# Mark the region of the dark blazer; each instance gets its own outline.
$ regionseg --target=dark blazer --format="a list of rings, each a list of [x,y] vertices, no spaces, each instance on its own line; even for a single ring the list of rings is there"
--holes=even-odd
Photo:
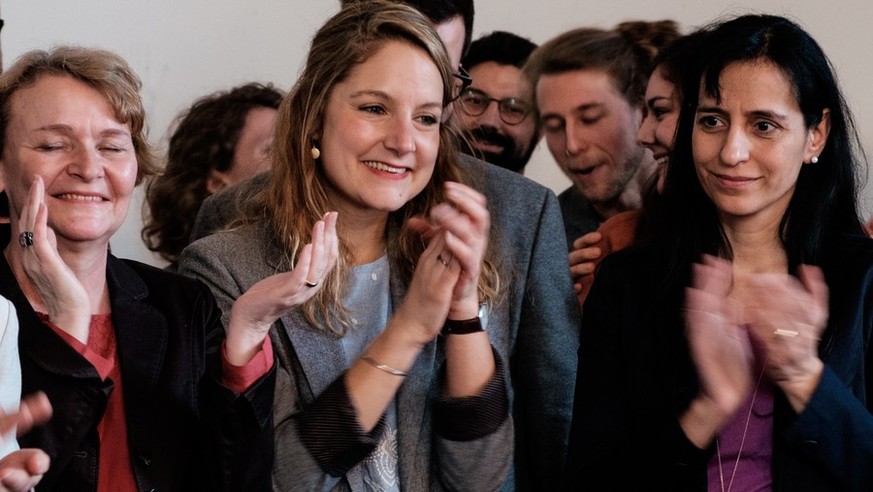
[[[654,484],[670,490],[707,490],[706,466],[715,449],[700,450],[688,441],[678,423],[678,417],[696,395],[698,386],[680,315],[685,292],[664,292],[659,281],[662,263],[650,249],[620,251],[604,259],[584,308],[575,408],[568,463],[571,488],[606,485],[615,490],[651,489]],[[873,352],[870,345],[873,328],[873,241],[863,237],[847,237],[835,242],[822,266],[830,292],[828,324],[819,345],[819,353],[826,366],[820,382],[804,412],[796,415],[778,388],[774,397],[773,490],[782,491],[873,490]]]
[[[508,358],[515,437],[514,477],[510,477],[504,490],[554,490],[561,482],[571,416],[580,313],[570,277],[563,223],[557,199],[550,190],[518,174],[459,153],[459,164],[474,188],[485,195],[499,252],[512,273],[506,277],[508,290],[505,304],[498,309],[507,317],[500,330],[488,331],[492,342],[502,356]],[[270,174],[262,174],[210,197],[203,204],[192,233],[192,241],[210,234],[232,222],[247,199],[267,186]]]
[[[107,266],[107,277],[123,387],[132,470],[140,490],[268,490],[272,457],[272,407],[275,373],[274,369],[244,394],[236,394],[218,384],[219,350],[223,335],[220,314],[208,289],[198,282],[132,261],[123,261],[110,256]],[[39,319],[18,285],[4,257],[0,261],[0,293],[15,303],[21,328],[19,341],[22,369],[23,395],[40,390],[47,394],[55,412],[50,422],[19,439],[22,447],[39,447],[51,457],[51,468],[38,486],[39,490],[96,491],[99,446],[97,428],[113,386],[112,380],[101,381],[93,366]]]

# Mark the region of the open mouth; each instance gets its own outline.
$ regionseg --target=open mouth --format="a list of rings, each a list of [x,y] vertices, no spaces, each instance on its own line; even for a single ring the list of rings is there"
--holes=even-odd
[[[368,167],[379,171],[386,172],[392,174],[402,174],[408,171],[408,169],[404,167],[396,167],[385,164],[380,162],[372,161],[365,161],[364,164]]]
[[[595,167],[591,167],[584,169],[575,169],[571,171],[572,173],[577,175],[584,176],[591,174],[596,168],[596,165]]]
[[[69,201],[92,202],[96,203],[104,201],[103,197],[92,195],[83,195],[72,193],[62,193],[64,194],[55,195],[55,198],[62,200]]]

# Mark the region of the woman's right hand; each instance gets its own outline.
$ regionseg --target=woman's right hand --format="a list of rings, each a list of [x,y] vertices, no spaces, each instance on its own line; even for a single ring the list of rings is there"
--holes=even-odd
[[[21,264],[25,274],[38,293],[46,313],[53,324],[83,343],[87,343],[91,317],[91,300],[83,285],[58,254],[55,233],[47,226],[48,212],[44,200],[44,185],[41,177],[36,177],[31,185],[28,196],[28,202],[21,212],[18,222],[18,230],[12,241],[18,241],[18,236],[26,231],[33,234],[33,245],[24,247],[13,244],[9,246],[21,248],[20,254]]]
[[[338,239],[336,231],[338,212],[329,212],[314,225],[312,232],[312,242],[303,247],[298,256],[296,265],[292,271],[275,274],[256,283],[235,301],[232,307],[227,331],[226,352],[229,362],[235,365],[244,365],[257,352],[270,327],[275,321],[295,307],[304,303],[314,296],[322,286],[322,281],[334,266],[338,257]],[[308,283],[316,284],[311,287]]]
[[[680,422],[690,440],[700,447],[705,447],[727,422],[747,398],[753,385],[752,367],[754,367],[754,356],[748,332],[741,324],[741,308],[737,302],[728,297],[732,281],[732,271],[730,262],[704,254],[703,262],[693,265],[692,285],[686,290],[686,304],[685,315],[689,348],[696,367],[700,386],[699,394],[684,415],[680,418]]]

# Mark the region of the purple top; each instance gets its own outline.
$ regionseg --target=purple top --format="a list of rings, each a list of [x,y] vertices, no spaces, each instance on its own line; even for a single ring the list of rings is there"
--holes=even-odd
[[[740,408],[728,424],[717,437],[721,458],[721,474],[718,452],[708,462],[708,490],[714,492],[742,491],[747,492],[772,490],[772,473],[771,466],[773,446],[773,384],[766,378],[762,378],[756,391]],[[737,459],[745,429],[746,434],[738,462]],[[747,417],[749,426],[746,431]]]

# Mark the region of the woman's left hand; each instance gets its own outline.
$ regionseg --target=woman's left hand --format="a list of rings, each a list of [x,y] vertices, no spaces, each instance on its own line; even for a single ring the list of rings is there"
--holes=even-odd
[[[753,342],[763,361],[769,378],[784,391],[795,410],[799,412],[804,408],[818,384],[823,368],[823,363],[818,355],[817,346],[828,319],[828,289],[821,271],[818,267],[803,265],[798,269],[798,278],[788,275],[763,274],[752,276],[749,281],[749,295],[744,307],[744,315],[749,327]]]
[[[490,215],[487,209],[485,196],[467,186],[453,182],[445,183],[448,202],[439,204],[432,209],[428,220],[421,218],[414,218],[409,221],[409,227],[421,233],[426,237],[431,237],[440,232],[444,233],[446,250],[440,253],[440,257],[446,262],[456,262],[460,265],[461,271],[453,292],[453,298],[448,315],[448,319],[468,319],[476,317],[479,308],[478,285],[482,262],[487,249],[490,226]]]

